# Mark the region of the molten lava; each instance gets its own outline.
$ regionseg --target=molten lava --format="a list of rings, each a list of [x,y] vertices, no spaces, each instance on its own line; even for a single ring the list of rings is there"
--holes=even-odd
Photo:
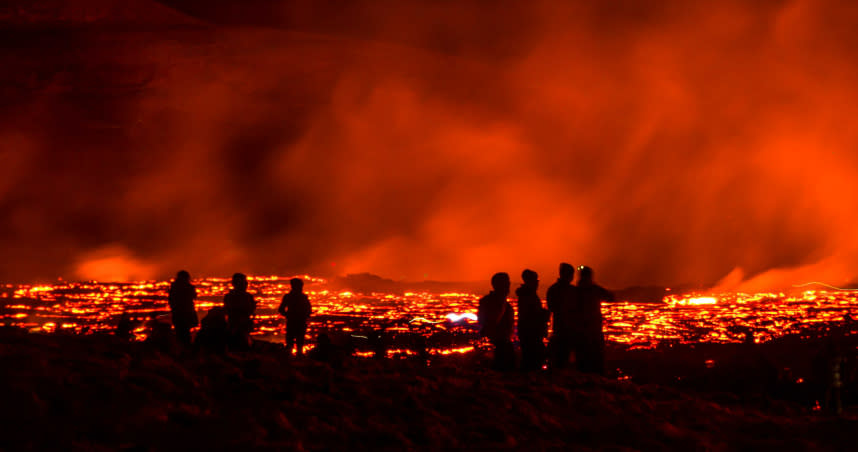
[[[808,290],[800,293],[742,293],[670,295],[661,303],[641,303],[626,301],[602,305],[607,339],[616,346],[634,348],[650,348],[665,344],[708,342],[713,343],[743,342],[749,332],[760,342],[787,335],[810,335],[823,333],[834,325],[858,317],[858,292]],[[429,353],[446,353],[471,350],[477,341],[475,318],[478,294],[417,292],[364,294],[332,290],[325,279],[303,276],[314,310],[309,333],[312,338],[321,330],[353,334],[357,337],[366,337],[365,331],[383,329],[394,337],[407,338],[417,335],[425,336]],[[146,328],[143,323],[153,315],[166,317],[170,314],[165,295],[169,284],[165,282],[105,283],[77,283],[65,282],[52,285],[6,285],[0,302],[0,326],[17,326],[35,331],[88,333],[113,330],[121,315],[126,314],[142,323],[134,331],[144,338]],[[289,278],[275,276],[251,277],[251,289],[258,301],[256,338],[281,342],[284,323],[276,311],[280,298],[289,288]],[[206,278],[195,282],[200,294],[196,309],[202,316],[210,307],[219,306],[230,285],[226,278]],[[411,353],[395,348],[391,353]]]

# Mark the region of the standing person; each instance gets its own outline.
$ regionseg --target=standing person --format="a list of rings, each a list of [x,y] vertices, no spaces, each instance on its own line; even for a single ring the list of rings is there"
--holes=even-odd
[[[170,307],[173,325],[175,329],[178,342],[184,345],[191,346],[191,335],[190,330],[198,325],[199,321],[195,309],[194,301],[197,297],[197,293],[190,280],[190,276],[187,271],[183,270],[178,272],[169,289],[168,302]]]
[[[589,267],[583,266],[579,268],[578,291],[578,300],[576,306],[576,358],[578,369],[582,372],[604,375],[604,356],[605,342],[603,330],[603,319],[601,311],[601,302],[606,301],[614,301],[614,294],[593,282],[593,270]]]
[[[540,370],[545,360],[545,350],[544,339],[547,335],[547,325],[550,313],[543,306],[537,292],[539,282],[537,272],[527,269],[522,272],[523,284],[515,291],[518,298],[518,335],[520,340],[522,356],[521,366],[523,370]]]
[[[481,336],[488,337],[494,348],[494,360],[493,367],[497,370],[509,370],[513,368],[515,359],[511,339],[514,323],[514,318],[512,306],[506,300],[510,290],[511,283],[508,273],[496,273],[491,279],[492,291],[479,300],[478,318],[481,329]]]
[[[303,291],[303,281],[299,278],[290,279],[291,291],[283,296],[281,303],[278,308],[278,312],[287,319],[286,330],[286,343],[287,353],[291,354],[293,345],[297,345],[297,356],[303,356],[303,347],[307,326],[307,322],[312,310],[311,305],[307,296]]]
[[[232,282],[233,289],[224,296],[224,306],[227,317],[228,329],[233,346],[239,349],[245,349],[249,347],[250,343],[250,334],[253,329],[253,321],[252,317],[255,312],[256,306],[256,302],[253,296],[247,291],[248,287],[248,283],[246,275],[239,273],[235,273],[232,278]]]
[[[551,364],[553,368],[562,369],[567,367],[572,350],[573,336],[572,322],[573,310],[577,300],[577,288],[572,283],[574,276],[574,267],[567,263],[561,263],[559,267],[559,278],[547,291],[546,298],[548,309],[551,315],[553,328],[549,344],[549,352],[551,356]]]

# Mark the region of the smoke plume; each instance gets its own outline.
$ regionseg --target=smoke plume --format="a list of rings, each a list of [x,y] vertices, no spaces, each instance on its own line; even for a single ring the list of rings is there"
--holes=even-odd
[[[399,279],[473,280],[532,267],[550,282],[560,261],[591,265],[606,286],[689,283],[733,290],[765,289],[816,279],[840,285],[855,279],[858,239],[853,232],[858,170],[858,62],[857,7],[843,1],[717,2],[614,2],[605,5],[542,2],[489,5],[485,2],[369,3],[339,11],[337,2],[248,2],[243,9],[234,2],[156,2],[139,0],[133,28],[99,23],[69,27],[76,16],[42,18],[53,32],[18,23],[6,28],[24,44],[3,50],[6,105],[0,130],[0,246],[7,251],[0,273],[7,279],[165,277],[184,267],[194,274],[371,272]],[[10,24],[25,16],[5,15]]]

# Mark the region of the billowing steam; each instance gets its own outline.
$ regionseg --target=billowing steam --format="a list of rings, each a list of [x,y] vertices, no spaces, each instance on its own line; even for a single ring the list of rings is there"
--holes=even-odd
[[[450,6],[365,10],[373,25],[311,33],[269,28],[207,26],[179,31],[78,34],[60,50],[49,39],[33,40],[28,51],[6,52],[3,57],[17,68],[0,131],[0,210],[4,217],[0,244],[7,252],[0,273],[8,278],[165,276],[182,267],[196,274],[312,272],[321,273],[373,272],[394,278],[464,280],[484,279],[493,272],[535,268],[550,282],[560,261],[590,264],[605,285],[694,283],[732,289],[758,289],[817,279],[843,285],[857,276],[858,236],[853,232],[858,171],[858,80],[857,8],[846,2],[793,0],[749,6],[737,1],[694,6],[685,1],[561,7],[555,2],[490,10],[477,1]]]

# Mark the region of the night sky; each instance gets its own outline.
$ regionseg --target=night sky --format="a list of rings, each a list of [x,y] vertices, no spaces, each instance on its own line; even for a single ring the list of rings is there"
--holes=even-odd
[[[560,261],[592,265],[599,280],[610,286],[689,283],[734,289],[775,287],[817,279],[840,285],[857,279],[858,236],[855,232],[858,162],[858,5],[848,1],[691,2],[531,2],[445,1],[403,2],[265,1],[129,0],[15,1],[0,4],[0,250],[0,280],[163,278],[184,267],[196,275],[372,272],[395,279],[480,280],[495,272],[535,268],[550,282]]]

